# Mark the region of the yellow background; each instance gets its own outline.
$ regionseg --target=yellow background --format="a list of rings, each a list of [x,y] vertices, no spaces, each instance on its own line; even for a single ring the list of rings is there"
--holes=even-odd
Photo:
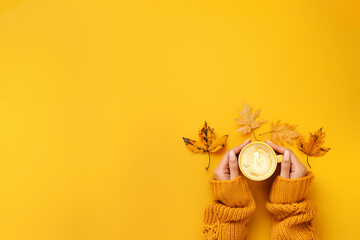
[[[239,144],[248,138],[234,131],[240,127],[234,120],[245,101],[256,109],[262,108],[260,119],[268,120],[256,133],[269,131],[271,121],[280,120],[298,125],[298,130],[307,138],[308,132],[323,127],[327,135],[325,145],[332,148],[325,157],[310,159],[315,177],[309,196],[318,203],[319,210],[314,222],[319,239],[354,239],[358,234],[358,220],[360,212],[359,148],[360,62],[360,18],[358,1],[189,1],[108,1],[96,1],[0,0],[0,239],[9,240],[32,239],[37,240],[134,239],[201,239],[203,210],[212,198],[208,186],[208,178],[226,150]],[[185,147],[181,137],[195,138],[206,119],[217,135],[230,134],[227,147],[212,156],[210,171],[206,172],[207,154],[195,154]],[[269,217],[263,209],[271,182],[254,183],[249,181],[257,203],[257,211],[250,224],[249,239],[269,239]],[[306,160],[306,156],[292,147],[302,161]]]

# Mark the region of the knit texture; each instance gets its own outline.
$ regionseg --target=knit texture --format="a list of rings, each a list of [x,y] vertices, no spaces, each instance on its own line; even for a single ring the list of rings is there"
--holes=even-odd
[[[216,201],[218,200],[230,207],[244,207],[249,206],[254,199],[253,199],[251,191],[244,177],[240,176],[231,180],[223,181],[215,180],[214,176],[211,176],[209,181],[210,185],[210,189],[214,196]]]
[[[308,171],[306,176],[301,178],[291,179],[287,179],[280,176],[277,176],[274,181],[270,193],[270,202],[279,203],[293,203],[302,201],[304,198],[314,177],[312,172]]]
[[[205,210],[204,219],[204,230],[203,230],[205,239],[216,239],[223,240],[242,239],[246,239],[247,231],[247,224],[256,207],[250,190],[246,181],[240,176],[234,179],[226,181],[221,181],[215,180],[213,176],[209,179],[210,185],[210,189],[216,199],[211,203],[208,206]]]
[[[256,208],[255,203],[247,183],[243,176],[239,176],[234,179],[225,181],[215,180],[214,176],[211,176],[209,181],[210,185],[210,189],[215,199],[206,207],[204,217],[204,239],[233,240],[244,240],[247,236],[247,224]],[[317,207],[315,203],[304,199],[314,175],[309,171],[305,177],[294,179],[287,179],[277,176],[273,183],[270,194],[269,200],[266,204],[266,208],[273,215],[271,237],[272,240],[304,240],[317,239],[314,233],[312,221],[317,211]]]
[[[272,224],[271,239],[275,240],[290,240],[294,239],[299,240],[307,240],[318,239],[315,235],[312,221],[317,211],[317,205],[313,202],[309,200],[304,200],[305,196],[314,177],[312,172],[308,171],[307,175],[303,177],[294,179],[287,179],[277,176],[272,186],[270,194],[269,200],[266,204],[266,208],[273,215]]]

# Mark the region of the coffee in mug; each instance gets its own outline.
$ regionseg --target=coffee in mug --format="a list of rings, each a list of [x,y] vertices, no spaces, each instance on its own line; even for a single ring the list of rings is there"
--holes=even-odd
[[[261,142],[252,142],[244,147],[241,151],[238,158],[239,164],[240,169],[243,174],[250,179],[257,181],[261,181],[266,179],[270,177],[275,171],[278,163],[282,161],[282,155],[277,155],[273,149],[268,144]]]

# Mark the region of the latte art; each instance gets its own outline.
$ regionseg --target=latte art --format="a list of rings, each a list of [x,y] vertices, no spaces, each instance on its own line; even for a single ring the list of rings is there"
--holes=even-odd
[[[241,169],[244,173],[246,175],[255,180],[260,180],[266,178],[271,175],[274,171],[276,167],[276,160],[273,152],[266,146],[262,144],[252,144],[245,148],[241,154],[241,159],[240,163],[241,165]]]

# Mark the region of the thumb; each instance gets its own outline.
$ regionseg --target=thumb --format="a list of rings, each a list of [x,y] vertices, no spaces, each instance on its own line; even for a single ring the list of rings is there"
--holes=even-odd
[[[231,180],[239,176],[239,169],[237,161],[237,158],[234,152],[235,151],[230,151],[229,156],[229,162],[230,176],[230,180]]]
[[[290,153],[287,149],[284,153],[283,160],[282,158],[281,165],[281,170],[280,175],[281,177],[289,179],[290,177]]]

